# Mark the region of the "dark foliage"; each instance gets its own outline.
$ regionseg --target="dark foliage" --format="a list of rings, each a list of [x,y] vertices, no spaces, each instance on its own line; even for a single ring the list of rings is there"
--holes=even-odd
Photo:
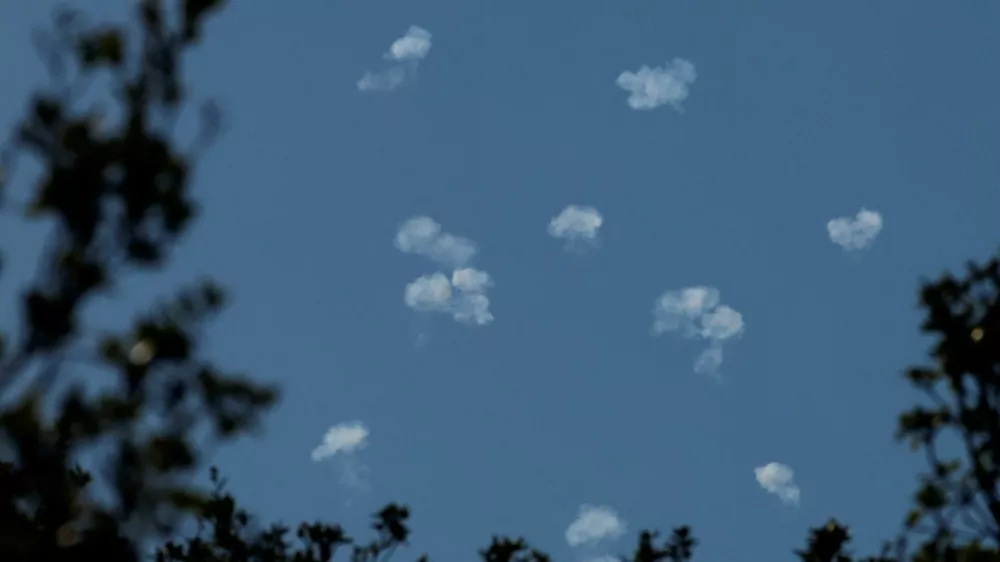
[[[161,269],[198,211],[188,189],[197,159],[215,136],[219,116],[212,105],[202,107],[203,131],[185,153],[171,139],[168,126],[188,104],[179,71],[183,55],[199,41],[207,16],[222,9],[222,0],[186,0],[170,3],[142,0],[134,26],[86,25],[80,15],[60,11],[51,32],[37,34],[37,44],[54,81],[50,89],[36,95],[0,160],[0,196],[17,160],[33,156],[43,169],[22,212],[25,220],[50,219],[51,230],[35,276],[21,297],[21,319],[13,338],[0,337],[0,558],[4,562],[135,561],[152,558],[159,562],[321,562],[341,553],[355,562],[387,560],[408,539],[408,508],[390,504],[373,516],[371,541],[355,542],[337,525],[303,522],[294,532],[281,525],[265,526],[237,503],[214,468],[210,491],[190,485],[208,450],[253,428],[276,399],[276,389],[223,370],[199,355],[199,329],[223,307],[224,292],[207,280],[181,290],[173,301],[155,304],[126,330],[94,339],[80,329],[81,308],[127,271]],[[1000,371],[1000,261],[995,258],[982,266],[971,265],[965,278],[946,277],[923,286],[924,330],[938,337],[931,367],[910,369],[906,377],[929,397],[929,404],[901,415],[898,435],[926,453],[930,467],[901,532],[878,557],[856,558],[846,550],[850,529],[834,521],[813,529],[798,557],[804,562],[996,561],[1000,527]],[[656,532],[642,531],[630,561],[690,561],[696,541],[687,527],[678,527],[664,540]],[[107,79],[120,114],[115,126],[106,125],[94,111],[75,108],[79,90],[100,75]],[[486,562],[543,562],[551,558],[518,539],[496,537],[478,554]],[[96,385],[73,376],[80,355],[94,361],[111,383]],[[963,458],[940,459],[937,444],[946,433],[965,448]],[[197,521],[197,531],[181,533],[182,521]],[[87,471],[79,464],[87,452]]]

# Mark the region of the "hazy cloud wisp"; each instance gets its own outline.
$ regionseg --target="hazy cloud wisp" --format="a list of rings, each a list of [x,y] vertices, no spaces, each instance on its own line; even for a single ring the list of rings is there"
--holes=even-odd
[[[362,91],[387,91],[395,89],[403,83],[407,77],[407,70],[403,67],[399,66],[388,69],[379,73],[367,72],[358,80],[357,85],[358,89]]]

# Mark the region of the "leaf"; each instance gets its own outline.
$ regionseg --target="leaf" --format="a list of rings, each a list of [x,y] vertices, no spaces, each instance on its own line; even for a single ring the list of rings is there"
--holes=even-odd
[[[924,515],[923,511],[919,508],[914,508],[909,511],[905,519],[904,525],[905,523],[906,528],[911,529],[915,528],[919,523],[922,519]]]
[[[905,376],[915,387],[923,389],[931,387],[943,378],[943,375],[937,370],[926,368],[913,368],[908,370]]]
[[[100,343],[100,354],[103,359],[113,364],[118,364],[125,360],[126,355],[125,348],[120,339],[113,337],[104,337]]]
[[[51,99],[41,98],[35,101],[34,110],[35,116],[39,123],[48,129],[58,122],[61,118],[62,114],[62,110],[59,104]]]
[[[109,30],[99,35],[96,40],[96,44],[99,60],[105,61],[114,64],[120,64],[124,56],[124,49],[123,40],[120,32],[116,30]]]
[[[207,308],[211,311],[216,311],[224,304],[225,294],[221,287],[210,281],[207,281],[203,283],[201,290],[201,295]]]
[[[916,493],[916,499],[920,506],[929,510],[937,510],[946,505],[947,497],[944,491],[938,485],[931,483],[927,483]]]
[[[196,454],[184,438],[174,435],[164,435],[155,437],[151,440],[148,446],[149,459],[152,466],[161,472],[165,472],[178,469],[192,467],[196,460]]]
[[[185,40],[189,42],[197,39],[199,34],[201,21],[211,10],[219,8],[223,4],[223,0],[184,0],[183,9],[183,16],[184,36]]]
[[[141,18],[147,30],[151,32],[158,32],[162,29],[163,13],[161,2],[158,0],[143,0],[140,9]]]
[[[137,237],[130,240],[127,245],[127,250],[129,258],[140,264],[147,265],[155,265],[159,263],[162,257],[160,248],[151,241],[146,239]]]
[[[100,65],[116,66],[121,64],[124,59],[124,41],[120,30],[112,28],[99,31],[81,39],[78,45],[78,52],[84,67],[92,67]]]

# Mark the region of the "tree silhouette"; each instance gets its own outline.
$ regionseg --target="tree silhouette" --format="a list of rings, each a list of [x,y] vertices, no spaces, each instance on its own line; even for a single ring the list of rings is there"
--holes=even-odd
[[[179,70],[182,58],[204,32],[206,18],[223,7],[223,0],[184,0],[167,5],[157,0],[141,0],[134,26],[88,25],[79,13],[58,11],[51,31],[37,33],[36,41],[53,83],[37,95],[0,157],[0,202],[4,221],[16,214],[51,226],[35,277],[22,292],[18,330],[0,338],[0,562],[138,561],[177,562],[316,562],[332,560],[339,551],[355,562],[385,561],[407,540],[409,509],[392,503],[373,515],[371,541],[354,541],[340,526],[319,522],[299,524],[295,532],[279,524],[266,525],[239,505],[214,467],[209,490],[190,484],[207,451],[253,428],[276,399],[278,389],[221,369],[199,354],[199,331],[225,304],[224,290],[208,280],[181,289],[173,300],[154,303],[121,333],[93,335],[81,329],[82,308],[128,271],[161,269],[198,213],[188,190],[197,162],[219,131],[219,111],[211,104],[201,105],[202,131],[192,146],[182,151],[170,137],[170,125],[190,103]],[[929,467],[902,532],[875,557],[855,558],[848,550],[850,530],[834,520],[811,531],[805,548],[795,552],[803,562],[1000,561],[1000,416],[1000,261],[996,257],[982,266],[970,265],[966,276],[924,283],[921,300],[928,316],[923,328],[938,337],[931,367],[909,369],[907,378],[928,396],[928,402],[901,415],[898,435],[926,453]],[[663,539],[654,531],[641,531],[631,561],[690,561],[697,541],[683,525]],[[550,558],[518,538],[496,537],[478,554],[486,562],[544,562]],[[80,88],[104,76],[119,111],[110,118],[78,106]],[[31,156],[43,166],[27,199],[12,202],[6,189],[17,162]],[[937,444],[948,435],[964,448],[964,458],[940,459]],[[79,361],[98,366],[107,383],[95,387],[90,375],[79,377]],[[198,523],[195,532],[183,533],[182,522]]]

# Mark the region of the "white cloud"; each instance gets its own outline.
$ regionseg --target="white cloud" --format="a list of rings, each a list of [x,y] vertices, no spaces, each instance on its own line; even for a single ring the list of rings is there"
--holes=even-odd
[[[696,374],[711,375],[716,374],[723,361],[723,354],[721,346],[717,346],[707,348],[701,352],[694,362],[694,370]]]
[[[568,544],[573,547],[589,544],[595,544],[604,540],[613,540],[619,538],[626,532],[627,526],[614,510],[609,507],[586,505],[582,505],[579,509],[578,516],[567,528],[565,535]]]
[[[431,33],[425,29],[412,25],[403,36],[395,40],[382,58],[399,63],[381,72],[366,72],[357,83],[359,91],[391,91],[402,85],[409,79],[415,77],[419,62],[427,56],[431,48]]]
[[[714,341],[722,341],[742,335],[744,327],[743,315],[726,305],[721,305],[711,311],[707,312],[701,316],[701,332],[704,337]]]
[[[367,446],[369,431],[363,422],[355,421],[335,425],[328,429],[323,438],[322,443],[313,449],[311,457],[314,462],[333,460],[341,471],[340,483],[346,487],[362,491],[370,489],[369,479],[370,469],[358,456],[358,452]]]
[[[412,309],[425,312],[432,311],[450,314],[456,321],[466,324],[483,326],[492,323],[494,317],[490,310],[490,301],[485,292],[494,285],[492,278],[487,272],[464,265],[477,254],[476,245],[469,239],[443,232],[440,224],[425,215],[408,219],[399,229],[395,238],[395,246],[402,252],[422,255],[442,265],[447,265],[454,268],[450,277],[441,271],[416,278],[405,287],[404,302]]]
[[[472,293],[481,293],[488,287],[492,285],[492,280],[488,273],[472,268],[463,268],[453,271],[451,283],[454,287],[463,292]]]
[[[408,220],[399,228],[395,240],[396,248],[406,253],[411,253],[425,256],[440,264],[456,267],[462,266],[474,257],[478,251],[476,245],[469,239],[443,232],[440,225],[430,217],[418,216]]]
[[[426,57],[431,48],[431,33],[425,29],[417,26],[411,26],[404,35],[393,42],[389,50],[383,57],[389,60],[399,61],[416,60],[420,60]]]
[[[360,91],[387,91],[395,89],[399,86],[406,80],[407,74],[406,69],[401,66],[391,68],[379,73],[366,72],[358,81],[357,86]]]
[[[548,232],[552,237],[564,239],[571,243],[577,241],[594,242],[598,239],[599,231],[604,221],[603,217],[595,208],[575,205],[569,205],[556,216],[552,218],[548,226]]]
[[[340,482],[343,486],[366,491],[370,490],[370,478],[371,470],[366,464],[359,462],[352,458],[347,458],[342,465],[342,470]]]
[[[798,506],[800,501],[800,490],[794,481],[794,471],[788,466],[774,461],[768,464],[754,469],[756,479],[761,486],[770,493],[777,495],[784,504]]]
[[[630,92],[628,103],[631,108],[638,110],[650,110],[669,103],[677,112],[683,112],[682,103],[689,95],[689,88],[697,78],[695,67],[691,62],[680,58],[676,58],[663,67],[650,67],[643,64],[637,72],[625,71],[619,76],[616,83],[620,87]]]
[[[862,208],[853,219],[849,217],[841,217],[830,220],[827,224],[827,230],[831,241],[849,251],[866,249],[871,245],[882,229],[883,225],[883,220],[880,213]]]
[[[429,217],[423,216],[418,216],[407,220],[397,231],[395,242],[397,249],[409,253],[425,253],[441,233],[441,225]]]
[[[492,323],[494,317],[490,310],[490,301],[484,292],[493,283],[487,273],[477,270],[469,268],[455,271],[451,282],[444,273],[439,272],[419,277],[407,285],[404,294],[404,302],[412,309],[423,312],[441,312],[450,314],[458,322],[483,326]]]
[[[466,294],[458,296],[451,302],[451,311],[455,320],[467,324],[473,324],[482,326],[490,324],[494,319],[494,315],[489,311],[490,301],[486,295],[480,293],[478,294]]]
[[[422,276],[407,285],[404,295],[404,301],[409,307],[422,312],[434,311],[448,313],[457,321],[467,324],[484,325],[490,324],[494,318],[489,309],[490,299],[483,293],[493,283],[487,273],[469,268],[454,271],[452,282],[441,272]]]
[[[719,292],[716,288],[702,286],[686,287],[678,291],[667,291],[660,296],[654,307],[654,323],[653,330],[656,334],[683,329],[688,336],[692,336],[698,333],[696,323],[706,312],[719,304],[720,298]]]
[[[404,294],[404,302],[410,307],[416,310],[438,310],[446,308],[452,296],[452,286],[447,277],[442,272],[432,274],[419,277],[407,285]]]
[[[360,421],[337,424],[328,429],[321,444],[312,450],[311,457],[313,461],[320,461],[338,454],[349,454],[366,446],[369,433],[368,428]]]
[[[651,333],[658,335],[668,332],[680,331],[683,337],[705,339],[710,346],[700,354],[694,363],[694,369],[697,374],[716,375],[723,361],[722,347],[725,342],[741,337],[745,329],[745,324],[742,314],[729,306],[721,304],[721,295],[717,288],[705,286],[693,286],[678,290],[666,291],[656,300],[653,310],[654,320]]]

